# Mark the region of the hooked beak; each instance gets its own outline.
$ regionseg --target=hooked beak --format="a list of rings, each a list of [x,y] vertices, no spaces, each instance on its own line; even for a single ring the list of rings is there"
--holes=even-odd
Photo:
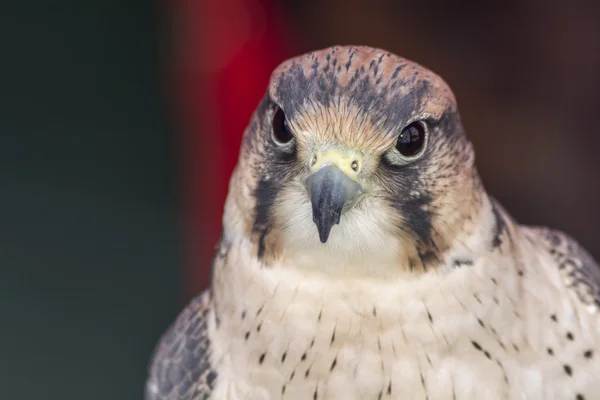
[[[311,200],[313,213],[313,220],[317,227],[321,243],[327,242],[330,233],[333,225],[339,224],[341,215],[353,207],[363,190],[361,185],[341,170],[345,167],[341,168],[331,163],[321,162],[317,168],[313,168],[314,172],[306,178],[305,184]]]

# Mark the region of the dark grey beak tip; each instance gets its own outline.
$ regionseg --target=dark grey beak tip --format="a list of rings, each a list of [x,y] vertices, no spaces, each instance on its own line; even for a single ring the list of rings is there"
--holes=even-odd
[[[313,222],[317,225],[320,241],[325,244],[329,237],[333,225],[339,224],[341,216],[347,203],[352,203],[356,198],[360,191],[361,187],[336,167],[330,166],[325,166],[318,171],[307,178],[306,184],[310,194],[313,212]]]
[[[319,231],[319,237],[322,244],[326,243],[328,239],[329,233],[327,233],[323,231]]]
[[[320,240],[322,243],[326,243],[329,237],[331,230],[335,224],[339,224],[340,218],[340,214],[338,214],[337,218],[333,215],[329,215],[326,213],[320,215],[325,215],[325,217],[315,221],[319,235]],[[313,215],[315,214],[313,211]]]

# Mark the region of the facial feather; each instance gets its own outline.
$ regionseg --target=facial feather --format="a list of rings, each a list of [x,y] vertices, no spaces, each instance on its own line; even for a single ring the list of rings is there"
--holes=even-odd
[[[240,162],[232,181],[231,193],[240,192],[236,185],[244,185],[248,196],[235,204],[244,207],[239,216],[244,222],[239,228],[254,239],[257,254],[266,264],[287,257],[305,261],[305,265],[326,265],[333,270],[337,264],[356,273],[375,273],[364,267],[364,260],[377,261],[382,274],[384,269],[425,270],[439,266],[457,237],[470,226],[483,202],[479,179],[475,170],[472,147],[464,135],[453,94],[441,78],[421,66],[381,50],[359,47],[336,47],[299,56],[285,62],[273,72],[268,90],[245,133]],[[365,187],[365,193],[353,208],[343,214],[338,224],[333,227],[327,243],[321,243],[311,213],[311,204],[305,185],[315,151],[329,147],[348,149],[361,157],[360,178]],[[422,121],[427,127],[427,144],[422,157],[407,163],[399,162],[393,147],[404,127],[416,121]],[[278,109],[282,110],[294,140],[293,145],[282,149],[272,142],[274,116]]]

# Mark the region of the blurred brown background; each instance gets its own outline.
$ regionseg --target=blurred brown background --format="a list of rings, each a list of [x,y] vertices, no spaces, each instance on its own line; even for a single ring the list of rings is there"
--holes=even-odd
[[[236,161],[241,135],[250,115],[265,90],[270,71],[286,57],[335,44],[361,44],[384,48],[423,64],[442,76],[455,91],[468,136],[475,143],[478,167],[487,188],[521,223],[546,225],[567,231],[600,259],[599,222],[600,131],[597,125],[600,103],[600,2],[515,0],[490,3],[473,1],[295,0],[92,0],[82,3],[32,1],[6,5],[0,15],[0,88],[0,317],[0,399],[141,399],[146,365],[158,337],[189,298],[207,286],[213,249],[220,232],[220,220],[229,175]]]

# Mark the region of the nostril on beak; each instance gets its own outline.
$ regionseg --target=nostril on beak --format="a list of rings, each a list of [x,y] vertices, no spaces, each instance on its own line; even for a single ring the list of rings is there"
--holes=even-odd
[[[315,165],[317,161],[317,156],[315,153],[312,157],[310,165],[311,167]]]

